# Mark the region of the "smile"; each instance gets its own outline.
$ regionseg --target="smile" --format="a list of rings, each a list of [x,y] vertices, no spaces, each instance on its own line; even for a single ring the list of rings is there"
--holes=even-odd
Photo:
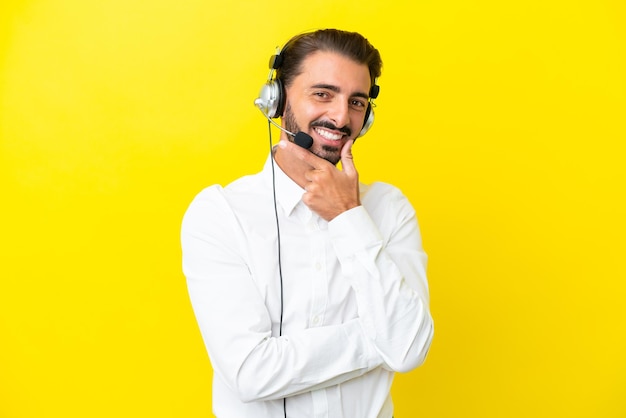
[[[328,140],[337,141],[343,138],[344,134],[340,133],[334,133],[321,128],[315,128],[314,131],[322,137]]]

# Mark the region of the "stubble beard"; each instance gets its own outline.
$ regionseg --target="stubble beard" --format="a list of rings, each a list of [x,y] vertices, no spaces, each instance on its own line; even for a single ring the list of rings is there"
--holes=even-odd
[[[310,151],[317,156],[326,160],[335,165],[341,160],[341,148],[327,145],[323,145],[320,147],[313,143]],[[283,117],[283,121],[285,129],[293,133],[306,132],[298,126],[297,122],[289,104],[286,105]],[[289,134],[289,139],[292,143],[295,139]]]

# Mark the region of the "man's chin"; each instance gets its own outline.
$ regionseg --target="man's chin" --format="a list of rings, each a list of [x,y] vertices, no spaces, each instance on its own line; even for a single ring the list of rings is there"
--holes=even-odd
[[[327,146],[323,146],[321,150],[317,150],[311,151],[317,156],[326,160],[335,165],[341,160],[341,149],[337,147]]]

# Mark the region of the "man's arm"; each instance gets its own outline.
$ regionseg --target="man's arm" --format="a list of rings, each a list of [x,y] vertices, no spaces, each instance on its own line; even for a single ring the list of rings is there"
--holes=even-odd
[[[350,139],[342,149],[342,170],[304,149],[286,141],[281,141],[280,146],[294,158],[302,160],[311,167],[305,176],[307,180],[303,202],[322,217],[329,221],[329,229],[344,275],[349,278],[356,295],[361,323],[365,326],[368,336],[384,359],[387,368],[396,371],[408,371],[418,366],[424,361],[433,337],[433,323],[429,308],[429,295],[426,274],[426,256],[422,249],[421,238],[414,210],[406,198],[396,188],[388,188],[386,195],[374,195],[377,201],[367,205],[377,210],[376,223],[360,203],[358,177],[351,150],[353,143]]]
[[[429,295],[426,274],[426,256],[422,249],[418,225],[411,205],[397,189],[390,188],[384,196],[378,195],[372,198],[384,201],[383,205],[372,205],[385,214],[376,214],[377,225],[363,205],[346,212],[329,222],[329,229],[344,275],[348,277],[356,295],[360,319],[370,339],[384,360],[388,369],[401,372],[409,371],[423,363],[430,347],[433,336],[433,323],[429,308]]]

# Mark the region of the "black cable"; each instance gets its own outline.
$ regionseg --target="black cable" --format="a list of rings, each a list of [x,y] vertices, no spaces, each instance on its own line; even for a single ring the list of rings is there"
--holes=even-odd
[[[281,261],[281,250],[280,229],[278,211],[277,206],[275,176],[274,160],[272,146],[271,124],[268,123],[269,133],[269,138],[270,151],[272,162],[271,169],[272,167],[272,178],[273,198],[277,235],[278,264],[280,284],[280,313],[279,336],[282,336],[283,308],[283,283]]]
[[[269,141],[272,175],[272,180],[273,200],[276,224],[277,236],[278,264],[280,284],[280,313],[279,336],[282,336],[283,310],[283,281],[282,274],[281,251],[280,230],[276,194],[276,185],[274,159],[272,145],[272,140],[271,123],[268,118]],[[287,418],[286,409],[286,398],[283,398],[283,406],[284,418]]]

